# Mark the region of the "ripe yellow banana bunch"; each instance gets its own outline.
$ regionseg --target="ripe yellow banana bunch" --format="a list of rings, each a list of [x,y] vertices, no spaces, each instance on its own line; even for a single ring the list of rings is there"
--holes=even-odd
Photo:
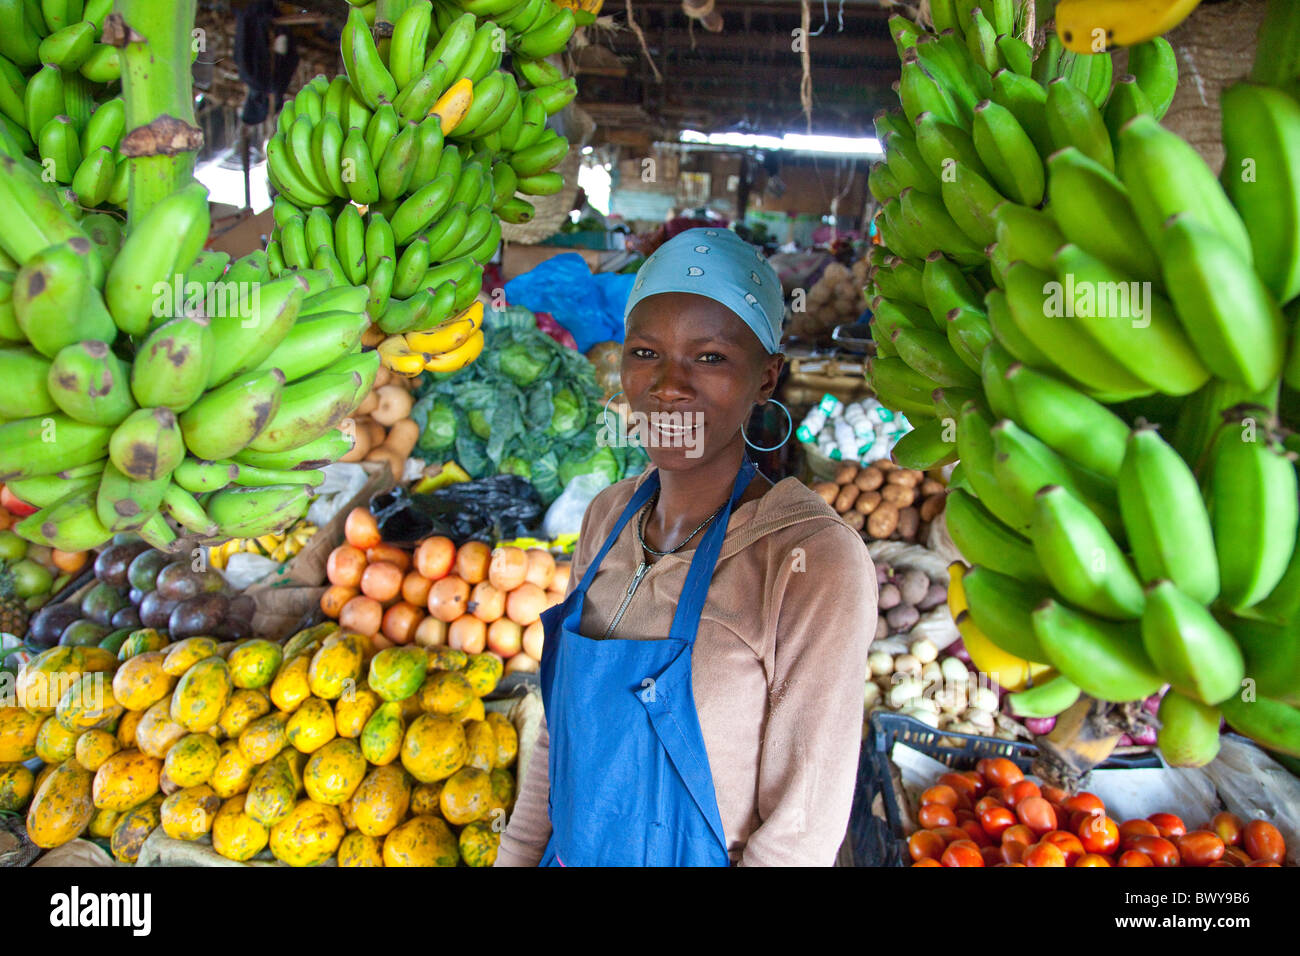
[[[465,310],[431,329],[390,336],[379,343],[377,350],[383,365],[393,371],[403,375],[414,376],[424,371],[439,372],[455,372],[476,360],[483,348],[484,336],[482,329],[483,302],[476,301]]]
[[[209,549],[209,562],[219,570],[224,570],[232,556],[239,553],[256,554],[283,563],[297,555],[316,532],[318,527],[303,519],[281,533],[264,535],[253,538],[233,538]]]

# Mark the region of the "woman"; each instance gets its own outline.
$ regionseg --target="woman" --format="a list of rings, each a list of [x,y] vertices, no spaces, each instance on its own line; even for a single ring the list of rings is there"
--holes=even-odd
[[[585,513],[565,603],[547,612],[541,676],[546,723],[500,846],[498,865],[831,865],[845,833],[854,787],[862,718],[867,651],[876,626],[876,576],[863,541],[816,495],[792,477],[774,485],[753,468],[742,427],[755,405],[770,400],[780,369],[781,288],[775,273],[756,250],[725,229],[690,229],[666,243],[642,266],[627,306],[621,382],[635,418],[649,422],[642,433],[654,468],[603,490]]]

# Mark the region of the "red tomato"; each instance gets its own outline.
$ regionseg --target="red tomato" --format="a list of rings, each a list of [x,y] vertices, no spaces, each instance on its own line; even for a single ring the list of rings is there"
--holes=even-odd
[[[1178,837],[1174,841],[1183,864],[1187,866],[1206,866],[1221,859],[1225,851],[1225,844],[1216,834],[1209,830],[1196,830]]]
[[[918,819],[922,827],[926,829],[934,829],[940,827],[954,826],[958,823],[955,813],[951,808],[941,804],[927,804],[922,806],[918,812]]]
[[[970,840],[980,847],[989,846],[993,845],[992,841],[983,829],[979,821],[975,819],[959,822],[959,827],[966,832]]]
[[[1029,847],[1025,844],[1014,841],[1002,844],[999,850],[1006,865],[1022,863],[1025,854]]]
[[[1117,862],[1117,866],[1122,867],[1152,867],[1155,865],[1150,858],[1144,853],[1134,850],[1129,850],[1122,853]]]
[[[988,796],[984,796],[979,799],[974,806],[974,811],[977,816],[981,816],[988,809],[998,807],[1006,808],[1003,803]]]
[[[949,786],[960,795],[965,795],[972,804],[978,797],[977,789],[971,780],[957,773],[949,772],[940,776],[938,784]]]
[[[1001,854],[1001,848],[990,846],[982,846],[980,851],[986,867],[991,867],[1005,864]]]
[[[974,771],[963,771],[959,775],[969,780],[975,788],[975,797],[981,796],[988,787],[988,783],[982,775]]]
[[[993,787],[986,791],[982,799],[992,799],[1004,806],[1006,802],[1006,792],[1004,788],[1000,787]]]
[[[1016,824],[1017,819],[1014,813],[1002,806],[994,806],[986,809],[980,816],[980,823],[986,833],[992,838],[1000,842],[1004,833],[1010,828]]]
[[[941,858],[942,865],[953,867],[984,867],[984,859],[979,847],[969,840],[960,840],[948,845]]]
[[[915,862],[926,858],[938,860],[946,846],[944,839],[933,830],[918,830],[910,836],[907,842],[910,856]]]
[[[987,780],[987,774],[988,768],[991,762],[992,758],[983,758],[978,760],[975,766],[975,771]]]
[[[1027,867],[1066,867],[1066,858],[1061,848],[1051,843],[1044,841],[1035,844],[1029,848],[1024,855],[1023,862]]]
[[[977,814],[970,809],[962,808],[958,808],[955,813],[958,827],[969,821],[973,821],[978,819]]]
[[[1249,855],[1243,849],[1238,846],[1228,846],[1225,851],[1224,860],[1231,862],[1235,866],[1243,867],[1249,865],[1252,861]]]
[[[937,860],[926,858],[913,863],[912,867],[940,867],[943,865]]]
[[[1058,847],[1065,856],[1067,866],[1072,866],[1074,862],[1085,854],[1085,848],[1078,837],[1064,830],[1054,830],[1043,836],[1043,842],[1048,842]]]
[[[1021,780],[1006,788],[1006,803],[1009,808],[1015,809],[1022,800],[1032,797],[1041,797],[1041,792],[1037,785],[1027,780]]]
[[[1146,818],[1157,827],[1159,836],[1168,839],[1185,834],[1187,830],[1185,823],[1176,814],[1166,813],[1155,813]]]
[[[1042,792],[1042,796],[1050,802],[1056,804],[1061,804],[1067,799],[1067,793],[1063,789],[1046,784],[1041,787]]]
[[[920,805],[939,804],[955,809],[958,804],[958,794],[952,787],[945,785],[937,785],[927,789],[921,794]]]
[[[1037,837],[1030,828],[1022,824],[1017,823],[1002,832],[1001,841],[1004,845],[1010,842],[1015,842],[1027,847],[1038,841]]]
[[[1119,827],[1114,820],[1102,814],[1094,816],[1090,814],[1075,831],[1087,852],[1091,854],[1111,855],[1119,849],[1121,840]]]
[[[1099,812],[1104,812],[1104,804],[1102,800],[1090,792],[1082,792],[1067,797],[1060,802],[1063,808],[1073,813],[1080,811],[1088,813]]]
[[[1111,867],[1112,865],[1109,859],[1105,856],[1093,853],[1087,853],[1076,860],[1073,865],[1076,867]]]
[[[1285,858],[1286,848],[1283,836],[1275,826],[1263,820],[1253,820],[1245,825],[1242,835],[1243,849],[1256,861],[1270,861],[1280,864]]]
[[[1016,764],[1007,758],[1000,757],[987,760],[987,769],[982,772],[992,786],[1006,788],[1024,779],[1024,773]]]
[[[1140,852],[1148,856],[1157,867],[1175,867],[1180,865],[1180,857],[1177,847],[1166,838],[1155,836],[1137,836],[1127,845],[1132,849]]]
[[[1281,867],[1281,864],[1275,861],[1267,860],[1256,860],[1247,865],[1250,867]]]
[[[945,846],[958,840],[964,840],[968,839],[967,833],[954,825],[936,828],[932,831],[944,840]]]
[[[1043,797],[1030,796],[1018,802],[1015,809],[1020,822],[1029,827],[1038,837],[1057,828],[1056,814],[1051,805]]]
[[[1216,833],[1227,847],[1241,846],[1242,834],[1245,824],[1241,818],[1229,812],[1222,812],[1214,816],[1208,828]]]
[[[1134,819],[1123,822],[1119,828],[1122,848],[1127,849],[1131,840],[1139,836],[1160,836],[1155,824],[1145,820]]]

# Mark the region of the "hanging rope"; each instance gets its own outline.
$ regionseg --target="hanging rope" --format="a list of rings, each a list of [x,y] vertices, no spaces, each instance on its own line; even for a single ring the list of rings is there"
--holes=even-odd
[[[643,32],[635,18],[631,0],[625,0],[628,22],[639,42],[641,50],[651,67],[657,82],[662,84],[663,80],[649,51]]]
[[[800,101],[806,120],[807,135],[812,135],[812,85],[810,55],[810,24],[811,16],[809,0],[801,0],[801,34],[802,38],[801,55],[802,74],[800,88]]]

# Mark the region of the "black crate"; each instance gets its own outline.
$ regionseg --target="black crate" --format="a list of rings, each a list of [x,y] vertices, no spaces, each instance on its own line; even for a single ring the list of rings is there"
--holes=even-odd
[[[862,743],[848,839],[852,855],[852,866],[907,866],[911,863],[901,822],[902,817],[891,781],[890,760],[895,743],[902,743],[956,770],[972,770],[980,759],[998,757],[1010,759],[1028,773],[1037,755],[1037,747],[1032,743],[941,731],[909,716],[880,710],[870,714],[867,733]],[[1152,750],[1138,753],[1115,755],[1097,769],[1159,768],[1163,764]],[[873,815],[872,806],[878,796],[881,800],[886,820]]]

